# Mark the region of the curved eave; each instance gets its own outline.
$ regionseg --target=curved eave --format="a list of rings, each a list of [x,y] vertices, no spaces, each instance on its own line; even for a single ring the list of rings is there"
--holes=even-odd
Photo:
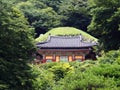
[[[84,47],[42,47],[38,45],[37,48],[39,48],[39,49],[82,49],[82,48],[90,48],[90,47],[93,47],[93,46],[84,46]],[[95,46],[95,45],[94,46]]]

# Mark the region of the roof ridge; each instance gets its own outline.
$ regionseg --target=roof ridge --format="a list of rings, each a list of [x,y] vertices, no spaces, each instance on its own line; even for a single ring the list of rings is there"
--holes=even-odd
[[[80,38],[80,35],[76,35],[74,36],[70,35],[72,36],[66,35],[68,36],[61,36],[63,35],[59,36],[55,36],[51,35],[48,37],[53,38],[77,38],[75,37],[79,38],[78,37]]]

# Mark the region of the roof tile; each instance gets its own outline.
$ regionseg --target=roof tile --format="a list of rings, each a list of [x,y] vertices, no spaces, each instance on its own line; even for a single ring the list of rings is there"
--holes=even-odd
[[[95,41],[94,43],[92,42],[87,42],[83,41],[81,35],[77,36],[49,36],[49,39],[45,42],[40,42],[36,44],[37,46],[38,47],[43,48],[41,47],[46,48],[69,48],[67,47],[73,48],[86,47],[90,47],[96,45]]]

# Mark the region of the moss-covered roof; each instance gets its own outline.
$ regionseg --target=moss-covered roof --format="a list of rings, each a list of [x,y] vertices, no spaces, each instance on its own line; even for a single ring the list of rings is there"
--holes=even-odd
[[[46,33],[42,35],[40,35],[37,39],[36,37],[36,42],[42,42],[47,40],[49,35],[56,36],[71,36],[80,35],[81,34],[84,39],[84,40],[88,40],[97,41],[97,39],[89,34],[81,30],[71,27],[57,27],[59,28],[54,28],[49,31]]]

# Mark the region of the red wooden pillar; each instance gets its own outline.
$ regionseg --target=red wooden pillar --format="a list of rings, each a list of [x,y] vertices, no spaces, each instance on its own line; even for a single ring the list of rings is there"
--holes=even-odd
[[[82,61],[86,60],[85,59],[85,54],[83,54],[82,57]]]
[[[72,57],[73,60],[71,61],[75,61],[75,56],[73,52]]]
[[[46,57],[45,59],[46,55],[44,54],[43,53],[43,58],[42,63],[46,63]]]
[[[53,57],[52,61],[55,62],[56,62],[56,58],[54,53],[53,56]]]

